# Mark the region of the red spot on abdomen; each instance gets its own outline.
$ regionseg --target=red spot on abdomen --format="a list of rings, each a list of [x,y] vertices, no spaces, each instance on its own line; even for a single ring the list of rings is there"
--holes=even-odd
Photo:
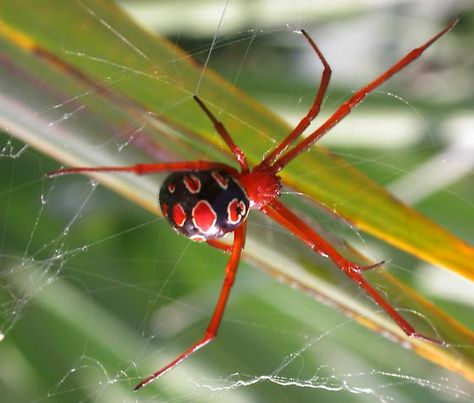
[[[222,189],[227,189],[228,187],[228,185],[229,179],[222,176],[218,171],[215,171],[211,172],[211,175]]]
[[[193,235],[189,238],[193,241],[198,242],[206,242],[206,238],[204,236],[200,235]]]
[[[182,206],[178,203],[173,206],[173,220],[177,226],[181,227],[184,225],[186,218],[186,214]]]
[[[217,220],[217,215],[210,203],[204,200],[200,200],[195,206],[192,211],[192,216],[193,222],[196,228],[202,233],[208,233],[214,226]]]
[[[199,178],[197,176],[193,175],[188,175],[190,176],[186,176],[183,178],[183,182],[186,188],[190,193],[195,194],[199,192],[201,188],[201,182]]]
[[[228,215],[228,221],[232,224],[238,224],[246,214],[246,206],[244,202],[240,201],[236,198],[234,198],[228,205],[227,211]]]

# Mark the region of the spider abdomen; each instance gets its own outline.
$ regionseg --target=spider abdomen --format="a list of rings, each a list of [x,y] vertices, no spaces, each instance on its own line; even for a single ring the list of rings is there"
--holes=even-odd
[[[195,241],[204,241],[219,238],[236,229],[246,219],[249,209],[249,200],[243,188],[234,176],[223,170],[204,170],[198,171],[174,172],[166,178],[160,189],[159,196],[159,201],[162,212],[169,222],[178,232]]]

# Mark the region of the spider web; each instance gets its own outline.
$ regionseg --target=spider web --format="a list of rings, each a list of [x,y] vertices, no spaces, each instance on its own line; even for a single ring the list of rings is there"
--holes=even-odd
[[[134,394],[129,389],[143,376],[165,364],[201,335],[213,307],[227,257],[177,236],[159,219],[83,176],[46,179],[44,174],[58,166],[28,145],[4,133],[0,135],[0,271],[0,377],[5,401],[198,401],[328,401],[421,402],[471,401],[474,393],[469,382],[381,338],[336,311],[242,262],[218,340],[146,389]],[[296,1],[289,8],[282,2],[261,1],[242,23],[244,3],[229,0],[191,6],[184,2],[163,2],[157,15],[181,15],[178,28],[163,16],[159,21],[163,31],[202,63],[203,69],[214,68],[294,123],[303,115],[314,93],[315,55],[298,49],[300,37],[291,32],[302,26],[314,27],[335,72],[324,110],[332,111],[354,88],[358,88],[406,50],[400,44],[412,43],[408,30],[400,39],[398,26],[423,28],[417,17],[428,11],[435,24],[449,17],[450,10],[419,1],[408,7],[401,2],[388,3],[381,11],[372,3]],[[474,117],[467,107],[473,98],[462,77],[469,65],[459,67],[455,73],[443,72],[442,80],[432,81],[438,70],[421,72],[431,79],[402,94],[424,93],[425,98],[446,95],[445,104],[455,111],[434,116],[396,91],[380,90],[378,94],[388,106],[383,113],[373,113],[369,102],[323,140],[327,145],[411,204],[415,203],[429,215],[466,239],[472,236],[472,189],[472,138]],[[309,217],[375,258],[391,257],[398,274],[466,319],[472,312],[472,285],[413,263],[412,259],[385,246],[321,211],[306,208]],[[37,108],[38,116],[46,116],[52,130],[66,128],[82,118],[89,93],[76,93],[66,100]],[[95,7],[80,3],[104,28],[143,57],[143,66],[116,66],[127,78],[149,73],[152,64],[148,55],[118,27],[111,26]],[[150,129],[146,115],[125,127],[126,137],[111,133],[106,142],[96,143],[96,149],[119,154],[131,146],[131,139]],[[154,24],[148,18],[151,5],[122,2],[123,7],[145,23]],[[292,240],[290,236],[255,214],[250,217],[252,231],[261,228]],[[107,64],[112,61],[75,50],[65,42],[65,53]],[[390,89],[413,83],[409,78],[396,78]],[[285,199],[305,205],[299,196],[288,192]],[[467,9],[467,2],[458,1],[456,7]],[[383,281],[374,285],[384,293]],[[354,298],[364,300],[363,294],[355,292]],[[397,297],[386,295],[395,305]],[[43,89],[40,83],[31,93]]]

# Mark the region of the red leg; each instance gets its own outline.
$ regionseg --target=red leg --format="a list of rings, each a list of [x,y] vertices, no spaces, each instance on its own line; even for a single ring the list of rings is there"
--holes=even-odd
[[[232,152],[240,165],[242,169],[242,172],[248,172],[249,170],[247,160],[245,155],[241,149],[236,145],[222,123],[216,118],[203,102],[198,96],[194,95],[193,98],[198,104],[212,122],[216,130],[221,137]]]
[[[231,253],[232,251],[232,245],[225,243],[215,239],[211,240],[206,240],[207,244],[215,248],[223,251],[227,253]]]
[[[226,164],[213,162],[201,161],[190,161],[188,162],[156,163],[137,164],[132,166],[122,166],[90,167],[76,167],[57,170],[50,172],[47,175],[51,177],[60,175],[69,174],[89,172],[130,172],[138,175],[163,172],[176,171],[196,170],[219,169],[223,169],[237,175],[236,170]]]
[[[280,202],[276,200],[269,206],[267,206],[262,209],[267,215],[286,228],[292,233],[297,236],[311,248],[321,255],[328,256],[348,277],[359,285],[362,289],[366,291],[379,306],[387,312],[398,325],[408,336],[412,336],[427,341],[439,344],[443,344],[443,342],[417,332],[361,275],[362,271],[374,268],[380,266],[383,262],[368,266],[360,266],[347,260],[338,252],[325,240],[307,225],[303,220],[298,217]]]
[[[170,370],[178,364],[203,347],[210,342],[216,337],[231,289],[234,282],[242,250],[244,245],[246,229],[246,223],[244,223],[235,230],[231,256],[226,267],[226,272],[220,295],[210,322],[203,337],[180,355],[174,360],[167,365],[143,380],[132,389],[136,390],[146,385]]]
[[[278,172],[299,154],[307,150],[319,139],[339,122],[349,114],[351,110],[361,102],[370,93],[395,74],[404,68],[416,59],[429,47],[442,36],[451,30],[459,20],[455,19],[442,30],[419,47],[414,49],[407,54],[383,73],[367,85],[360,89],[347,101],[338,108],[334,114],[327,119],[324,123],[305,139],[281,156],[276,161],[272,166],[274,173]]]
[[[305,37],[319,58],[324,67],[319,88],[316,96],[310,109],[306,115],[298,124],[287,137],[286,137],[269,153],[259,165],[259,169],[268,166],[285,151],[292,142],[303,133],[305,129],[309,126],[311,122],[319,113],[323,98],[329,84],[332,71],[324,56],[309,35],[303,30],[300,31]]]

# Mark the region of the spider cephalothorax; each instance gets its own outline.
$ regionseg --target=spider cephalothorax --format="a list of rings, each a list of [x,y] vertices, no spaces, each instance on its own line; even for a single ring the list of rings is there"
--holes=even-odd
[[[259,209],[269,204],[279,196],[281,191],[281,178],[272,172],[261,171],[257,169],[250,172],[241,174],[239,177],[239,181],[244,188],[249,198],[251,207],[259,208]]]
[[[454,26],[458,20],[454,20],[424,44],[408,53],[396,63],[368,84],[357,91],[345,102],[321,125],[301,141],[296,141],[318,114],[331,76],[331,69],[321,52],[306,32],[302,32],[324,67],[319,89],[308,113],[290,133],[268,153],[253,170],[249,170],[245,154],[233,141],[224,126],[198,97],[194,97],[232,153],[241,170],[218,162],[202,161],[138,164],[133,166],[117,167],[70,168],[53,171],[50,175],[84,172],[131,172],[137,174],[172,172],[165,180],[159,195],[162,211],[172,226],[187,237],[199,241],[204,241],[231,254],[225,270],[225,278],[216,307],[204,336],[170,363],[140,382],[134,389],[142,387],[163,374],[214,339],[217,334],[238,266],[246,235],[246,220],[249,208],[257,208],[287,229],[314,251],[331,259],[347,276],[361,287],[398,325],[406,335],[440,344],[441,342],[416,331],[362,276],[363,272],[378,266],[383,262],[363,267],[348,260],[319,235],[304,221],[278,200],[281,188],[280,179],[276,174],[301,153],[308,150],[313,144],[340,121],[372,91],[417,58],[431,45]],[[215,239],[231,231],[235,235],[231,246]]]

